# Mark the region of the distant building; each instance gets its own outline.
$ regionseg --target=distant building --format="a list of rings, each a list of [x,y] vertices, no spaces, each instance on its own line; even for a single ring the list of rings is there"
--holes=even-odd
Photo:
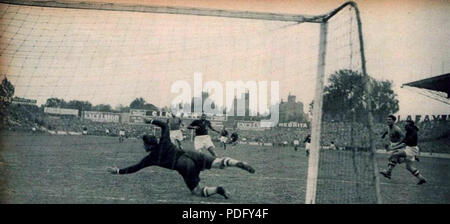
[[[235,116],[237,118],[243,118],[241,119],[249,118],[250,114],[249,96],[249,92],[248,91],[244,93],[243,93],[240,98],[235,97],[233,101],[232,108],[231,107],[232,115]],[[238,106],[240,105],[244,105],[244,114],[238,114]]]
[[[191,101],[191,112],[193,113],[198,111],[195,111],[195,106],[196,106],[195,102],[201,102],[201,103],[200,107],[201,105],[200,112],[204,111],[203,110],[203,106],[205,102],[205,100],[209,97],[209,93],[207,92],[202,92],[201,97],[193,97]]]
[[[280,116],[280,122],[283,122],[298,121],[298,122],[307,120],[305,113],[304,115],[303,107],[303,103],[301,102],[296,102],[296,96],[289,94],[287,101],[288,102],[281,101],[280,104],[279,108]]]

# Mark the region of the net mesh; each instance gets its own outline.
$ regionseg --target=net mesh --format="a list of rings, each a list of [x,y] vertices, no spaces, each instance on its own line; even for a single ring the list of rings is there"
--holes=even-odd
[[[135,99],[141,97],[156,107],[168,109],[175,94],[170,91],[171,85],[181,79],[193,85],[193,74],[202,73],[204,81],[217,81],[221,83],[238,80],[249,81],[278,81],[280,86],[279,101],[288,102],[287,96],[294,95],[301,104],[301,113],[308,113],[308,105],[314,97],[319,52],[319,28],[317,24],[252,20],[114,11],[90,10],[0,4],[0,61],[1,79],[6,77],[15,87],[15,96],[36,100],[38,105],[50,106],[49,99],[55,98],[66,100],[66,105],[59,104],[55,107],[69,107],[70,101],[82,101],[91,103],[90,109],[81,108],[78,118],[51,116],[38,107],[11,107],[7,125],[15,130],[29,130],[33,127],[43,127],[52,134],[65,133],[80,133],[87,128],[93,135],[105,135],[105,128],[116,135],[124,127],[130,136],[138,137],[145,133],[157,133],[152,127],[131,125],[121,120],[121,124],[86,121],[81,115],[82,110],[95,110],[94,105],[110,105],[110,112],[120,112]],[[365,117],[357,114],[356,103],[358,95],[348,97],[352,100],[333,106],[356,112],[339,117],[325,98],[333,77],[351,74],[361,75],[361,54],[355,14],[352,8],[348,7],[329,20],[327,36],[324,109],[320,140],[321,145],[316,199],[317,203],[371,203],[375,200],[371,161],[368,152],[368,138]],[[254,183],[254,189],[267,189],[258,198],[246,200],[258,202],[303,203],[306,183],[306,158],[287,155],[283,147],[285,141],[291,144],[294,139],[303,140],[311,131],[307,128],[292,129],[274,128],[263,132],[253,131],[244,134],[244,138],[256,141],[261,139],[273,145],[273,155],[263,161],[261,168],[265,170]],[[34,136],[31,141],[21,144],[13,143],[7,147],[63,148],[68,144],[64,141],[42,142]],[[70,144],[91,149],[117,143],[108,140],[96,141],[84,138]],[[283,110],[283,116],[298,112],[298,107]],[[363,91],[363,86],[356,83],[352,87],[356,93]],[[341,150],[332,150],[329,146],[332,140]],[[308,122],[306,117],[281,122],[299,121]],[[262,161],[253,156],[256,163]],[[281,188],[290,189],[280,193]]]
[[[327,35],[323,106],[322,126],[320,136],[320,147],[316,203],[376,203],[374,172],[372,160],[369,153],[370,147],[369,130],[367,126],[367,113],[364,106],[364,100],[362,96],[366,94],[364,83],[361,59],[361,50],[356,15],[354,8],[346,7],[328,21],[328,31]]]

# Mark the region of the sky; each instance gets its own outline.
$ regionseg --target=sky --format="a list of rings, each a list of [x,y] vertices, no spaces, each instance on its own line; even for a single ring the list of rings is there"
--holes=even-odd
[[[194,73],[201,73],[204,82],[217,81],[225,89],[227,81],[256,81],[279,82],[280,97],[284,99],[291,93],[305,104],[305,112],[314,95],[319,37],[319,25],[313,24],[176,15],[28,7],[21,7],[1,4],[0,8],[1,16],[1,51],[0,69],[2,77],[6,75],[16,87],[16,95],[34,99],[41,103],[50,97],[61,97],[67,100],[75,99],[88,100],[94,104],[103,103],[128,105],[135,97],[143,97],[146,101],[161,107],[167,106],[179,94],[170,92],[172,85],[179,80],[189,83],[192,92],[200,87],[193,85]],[[420,1],[412,0],[386,1],[356,1],[361,13],[368,74],[379,80],[392,80],[400,103],[400,114],[450,114],[450,106],[400,87],[405,83],[450,72],[450,28],[450,3],[446,1]],[[108,2],[206,8],[247,11],[316,15],[326,13],[342,4],[345,1],[294,1],[290,0],[278,1],[195,0],[177,1],[114,1],[96,0],[96,2]],[[345,10],[329,23],[326,74],[330,74],[340,68],[361,69],[355,19],[351,11]]]

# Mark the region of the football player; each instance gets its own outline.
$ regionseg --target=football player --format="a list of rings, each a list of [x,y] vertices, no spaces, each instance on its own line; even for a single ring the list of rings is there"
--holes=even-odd
[[[210,136],[208,134],[208,128],[220,134],[220,132],[216,130],[211,126],[211,122],[207,120],[206,119],[206,115],[202,114],[200,120],[195,120],[186,128],[190,129],[194,129],[195,131],[194,146],[195,150],[200,151],[204,148],[205,148],[209,151],[211,155],[215,157],[216,155],[213,149],[215,148]]]
[[[219,186],[215,187],[199,186],[200,178],[199,176],[201,171],[214,168],[223,169],[227,167],[237,167],[252,173],[256,172],[251,166],[246,163],[228,157],[216,158],[201,152],[195,151],[184,151],[175,146],[170,140],[169,128],[166,122],[162,122],[157,120],[147,119],[144,122],[155,125],[161,128],[161,136],[159,140],[153,135],[144,135],[143,138],[144,149],[150,153],[138,163],[132,166],[120,169],[116,167],[110,167],[106,170],[112,174],[131,174],[150,166],[158,166],[172,170],[176,170],[183,178],[188,188],[194,195],[206,197],[216,194],[222,195],[222,196],[227,199],[231,196],[223,187]]]
[[[418,143],[418,137],[417,133],[419,129],[415,126],[414,122],[410,120],[405,126],[406,135],[402,141],[398,143],[391,146],[390,147],[391,150],[396,150],[389,158],[388,169],[380,172],[386,178],[390,179],[392,171],[397,164],[406,163],[406,169],[414,176],[419,179],[418,185],[426,183],[426,179],[420,174],[419,170],[412,166],[415,159],[419,152]]]
[[[223,128],[220,133],[221,137],[220,135],[220,141],[222,144],[225,151],[226,149],[226,145],[228,142],[228,132],[225,128],[225,126],[223,126]]]

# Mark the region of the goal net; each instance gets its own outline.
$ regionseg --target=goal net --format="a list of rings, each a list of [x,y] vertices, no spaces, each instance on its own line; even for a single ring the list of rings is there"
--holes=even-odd
[[[103,139],[82,138],[76,141],[47,142],[36,140],[36,132],[40,131],[54,135],[72,135],[117,136],[124,129],[128,138],[138,138],[147,132],[158,133],[156,129],[141,125],[143,116],[168,119],[169,111],[184,117],[186,125],[203,112],[207,112],[214,125],[238,131],[240,135],[239,151],[218,151],[221,156],[239,157],[255,164],[258,171],[250,180],[244,176],[235,178],[245,182],[236,194],[251,195],[257,189],[263,193],[241,199],[241,202],[272,203],[377,203],[375,171],[372,155],[370,125],[366,101],[369,95],[363,59],[362,38],[356,6],[352,3],[346,4],[337,10],[315,16],[247,12],[155,6],[53,1],[0,1],[0,62],[1,80],[7,79],[15,88],[9,101],[2,124],[3,130],[20,132],[35,137],[25,146],[48,150],[65,147],[67,143],[87,146],[101,154],[102,147],[118,143]],[[311,133],[309,157],[306,157],[304,140]],[[107,156],[124,156],[125,152],[119,152]],[[299,141],[299,147],[294,150],[294,141]],[[261,124],[269,119],[269,128]],[[204,109],[210,104],[213,112]],[[5,160],[13,158],[6,152]],[[200,107],[195,103],[200,96]],[[20,144],[7,145],[20,148]],[[219,136],[212,134],[213,140]]]

